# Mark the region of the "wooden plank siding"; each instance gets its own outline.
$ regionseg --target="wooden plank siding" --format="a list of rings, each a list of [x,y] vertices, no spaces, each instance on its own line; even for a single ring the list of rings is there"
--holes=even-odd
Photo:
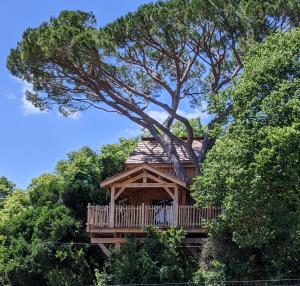
[[[134,189],[134,188],[129,190],[125,190],[123,194],[123,198],[126,197],[127,199],[127,204],[132,205],[136,205],[144,203],[144,204],[149,205],[153,204],[153,201],[164,200],[168,200],[172,199],[168,193],[162,188],[152,188]],[[179,189],[178,203],[183,205],[186,201],[186,197],[187,193],[184,189]]]
[[[171,164],[159,163],[153,163],[150,165],[161,171],[165,173],[175,177],[176,175],[174,170]],[[195,177],[196,173],[193,165],[189,163],[184,163],[186,164],[183,164],[186,171],[190,179],[196,178]],[[126,163],[125,165],[125,169],[128,170],[129,170],[137,166],[137,164],[130,163]]]

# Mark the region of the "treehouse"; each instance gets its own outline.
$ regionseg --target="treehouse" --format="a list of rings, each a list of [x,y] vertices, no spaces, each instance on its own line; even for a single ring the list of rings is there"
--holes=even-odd
[[[206,209],[200,209],[193,206],[193,201],[190,195],[189,186],[184,182],[175,177],[175,173],[167,156],[161,146],[152,138],[143,138],[137,145],[135,150],[125,163],[125,171],[115,175],[101,182],[101,187],[105,188],[110,194],[111,200],[109,205],[104,206],[88,205],[87,230],[91,238],[91,242],[99,245],[104,253],[108,254],[107,245],[111,244],[118,247],[125,242],[125,237],[129,234],[142,240],[146,234],[145,227],[152,226],[162,229],[173,227],[183,228],[187,234],[185,241],[186,244],[201,244],[206,231],[203,225],[203,220],[214,218],[220,213],[220,209],[211,207]],[[185,151],[179,144],[175,144],[176,149],[180,159],[190,178],[193,179],[195,175],[195,170]],[[195,138],[193,142],[193,148],[196,154],[200,154],[202,143],[200,138]]]

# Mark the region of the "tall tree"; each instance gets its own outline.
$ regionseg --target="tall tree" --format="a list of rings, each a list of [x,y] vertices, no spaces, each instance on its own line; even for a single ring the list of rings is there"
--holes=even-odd
[[[198,173],[200,173],[199,163],[203,161],[207,151],[214,143],[214,139],[210,137],[210,130],[227,116],[232,106],[231,101],[219,100],[219,92],[227,86],[243,69],[243,54],[248,42],[253,40],[261,41],[269,34],[279,29],[288,29],[299,22],[299,3],[295,1],[266,1],[175,0],[142,6],[137,12],[129,14],[98,30],[94,15],[89,13],[64,11],[58,16],[36,28],[26,30],[21,41],[16,48],[11,50],[8,60],[8,68],[16,76],[33,84],[33,92],[27,92],[27,98],[43,110],[57,103],[61,112],[65,115],[90,108],[94,108],[123,115],[148,130],[156,138],[170,158],[178,178],[188,182],[188,177],[180,161],[174,145],[175,140],[185,148]],[[193,129],[188,120],[178,112],[181,102],[190,99],[195,104],[206,101],[213,116],[207,127],[208,133],[204,140],[202,153],[199,159],[192,149]],[[187,133],[187,140],[183,140],[171,132],[170,128],[175,119],[185,126]],[[150,108],[157,108],[169,114],[164,124],[149,115]]]
[[[15,184],[7,179],[8,178],[3,176],[1,177],[0,178],[0,209],[4,202],[4,200],[5,198],[12,193],[15,188]]]
[[[103,146],[99,154],[85,146],[78,151],[70,152],[64,160],[58,161],[54,174],[44,174],[33,180],[26,191],[15,190],[4,200],[3,209],[0,209],[0,285],[49,285],[53,286],[68,285],[93,285],[95,270],[102,267],[104,256],[98,246],[89,245],[90,239],[86,232],[87,203],[105,204],[108,198],[106,191],[100,189],[99,181],[116,172],[123,170],[125,161],[129,153],[135,148],[136,140],[121,139],[120,143]],[[15,186],[10,183],[3,185]]]
[[[227,232],[232,233],[232,241],[243,251],[248,248],[256,248],[251,261],[260,260],[261,266],[270,277],[295,277],[299,274],[300,240],[300,207],[300,85],[300,28],[285,34],[281,33],[271,37],[261,46],[255,46],[246,59],[245,72],[236,86],[226,92],[230,96],[234,97],[233,122],[223,139],[219,140],[209,154],[204,166],[204,175],[198,178],[194,186],[194,196],[199,204],[212,204],[221,205],[227,209],[220,218],[211,225],[212,234],[222,236]]]

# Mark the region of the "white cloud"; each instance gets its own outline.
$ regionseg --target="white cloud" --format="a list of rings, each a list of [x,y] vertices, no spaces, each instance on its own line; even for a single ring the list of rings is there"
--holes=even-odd
[[[70,118],[76,120],[80,118],[81,116],[81,112],[77,111],[78,112],[75,112],[69,115],[68,118]]]
[[[68,114],[68,116],[64,116],[62,113],[58,112],[57,113],[59,117],[70,119],[76,120],[80,118],[82,114],[81,113],[80,111],[78,111]]]
[[[200,117],[201,121],[203,121],[209,117],[208,113],[205,110],[205,106],[203,103],[203,110],[196,109],[188,112],[184,110],[180,109],[179,109],[177,113],[182,116],[189,119],[197,117]],[[163,111],[149,110],[147,113],[149,116],[155,119],[161,123],[162,123],[167,119],[168,115],[169,114],[165,111]]]
[[[164,111],[149,110],[147,113],[148,115],[156,120],[161,123],[162,123],[167,119],[168,115],[168,113]]]
[[[22,93],[21,102],[21,108],[23,112],[24,115],[32,115],[36,114],[47,113],[46,111],[42,111],[38,108],[35,107],[31,102],[26,99],[26,91],[32,91],[32,84],[31,84],[24,80],[22,80],[14,76],[12,76],[13,79],[17,81],[21,84],[21,95]]]
[[[208,117],[208,114],[204,111],[199,110],[195,110],[191,112],[187,112],[182,110],[180,110],[179,109],[178,114],[187,118],[190,119],[197,117],[200,117],[201,121],[202,121]]]
[[[35,107],[31,102],[26,99],[26,91],[32,91],[32,84],[29,83],[25,81],[19,80],[20,81],[22,85],[21,90],[22,94],[21,103],[22,103],[21,108],[23,111],[24,115],[31,115],[45,113],[45,111],[41,111],[40,109]]]
[[[38,108],[35,107],[31,102],[26,99],[26,91],[32,91],[32,84],[27,82],[28,81],[21,80],[18,78],[17,77],[13,77],[13,79],[17,80],[20,84],[21,82],[21,95],[22,93],[21,102],[21,108],[23,112],[24,115],[33,115],[38,114],[47,113],[47,111],[42,111]],[[81,117],[81,113],[78,111],[79,112],[75,112],[69,115],[68,118],[76,120],[77,119]],[[11,98],[13,99],[17,98],[15,97]],[[62,115],[58,113],[60,116]]]

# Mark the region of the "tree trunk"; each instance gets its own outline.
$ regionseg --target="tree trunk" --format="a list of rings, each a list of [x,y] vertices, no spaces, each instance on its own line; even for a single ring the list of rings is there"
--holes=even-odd
[[[190,146],[185,145],[184,147],[186,151],[188,154],[190,160],[193,164],[195,169],[195,176],[196,176],[200,175],[201,171],[200,168],[200,164],[199,159],[196,154],[194,150],[193,149],[192,145]]]
[[[204,140],[202,142],[202,149],[199,156],[200,171],[199,175],[203,174],[202,173],[202,169],[201,165],[204,161],[206,157],[207,153],[215,144],[216,139],[214,138],[210,138],[207,136],[205,136]]]
[[[155,132],[151,133],[161,146],[168,156],[174,169],[177,178],[187,183],[187,184],[191,184],[192,182],[188,175],[186,170],[181,162],[173,141],[170,137],[166,135],[162,135]],[[195,169],[195,175],[198,176],[202,174],[202,170],[201,165],[204,161],[206,157],[208,151],[214,146],[215,142],[215,138],[209,138],[207,135],[202,142],[202,149],[198,157],[192,147],[185,144],[182,146],[186,151],[190,160],[193,164]]]
[[[188,184],[190,183],[190,179],[182,163],[176,150],[175,146],[173,142],[168,136],[164,135],[157,135],[159,136],[155,136],[156,140],[160,143],[162,147],[168,156],[174,169],[177,178],[187,183]]]

